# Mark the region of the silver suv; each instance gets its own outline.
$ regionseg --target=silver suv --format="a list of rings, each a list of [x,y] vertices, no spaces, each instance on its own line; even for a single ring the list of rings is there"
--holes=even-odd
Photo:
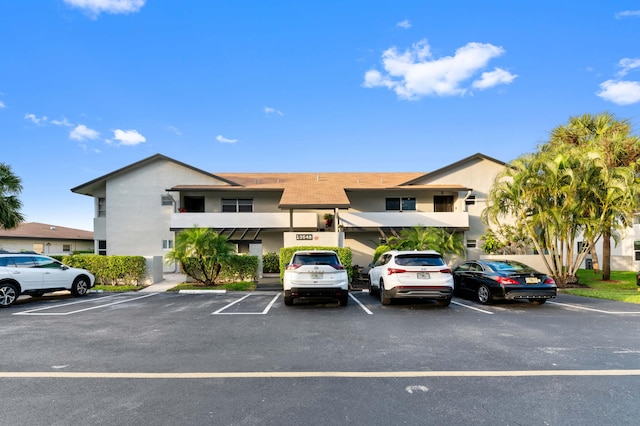
[[[292,305],[295,299],[312,299],[333,298],[338,300],[341,306],[347,306],[349,298],[348,289],[349,283],[348,274],[345,268],[341,263],[335,251],[326,250],[317,250],[315,251],[298,251],[294,253],[284,273],[283,287],[284,291],[284,303],[288,306]]]
[[[12,305],[17,299],[22,294],[38,297],[46,293],[61,290],[69,290],[76,297],[86,295],[89,289],[95,285],[95,277],[85,269],[72,268],[50,257],[35,253],[23,252],[16,253],[0,250],[0,308]]]
[[[437,251],[430,250],[422,251],[390,251],[381,255],[369,271],[370,283],[370,294],[379,296],[381,303],[388,306],[394,298],[402,298],[435,299],[439,306],[448,306],[452,298],[454,286],[454,282],[451,269],[447,266],[442,257]]]

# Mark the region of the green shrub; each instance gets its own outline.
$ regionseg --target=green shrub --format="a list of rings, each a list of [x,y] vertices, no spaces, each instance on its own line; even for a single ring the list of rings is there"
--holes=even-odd
[[[242,255],[232,255],[223,261],[219,277],[219,281],[228,282],[255,281],[258,273],[258,256]]]
[[[278,253],[274,252],[270,252],[263,255],[263,273],[280,273],[280,261]]]
[[[144,278],[146,269],[146,261],[144,257],[140,256],[107,256],[91,254],[79,255],[63,256],[59,258],[62,262],[71,267],[86,269],[95,276],[97,285],[141,285],[140,281]]]
[[[340,261],[345,267],[348,273],[349,281],[351,281],[353,273],[352,268],[352,252],[350,248],[331,247],[309,246],[298,246],[296,247],[288,247],[280,249],[280,275],[281,281],[283,281],[284,273],[286,266],[296,251],[309,250],[331,250],[336,252]]]

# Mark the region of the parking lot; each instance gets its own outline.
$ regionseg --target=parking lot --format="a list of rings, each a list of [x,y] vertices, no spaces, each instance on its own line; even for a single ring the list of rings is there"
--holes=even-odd
[[[104,424],[301,424],[636,424],[640,412],[636,397],[640,371],[640,306],[564,295],[539,307],[522,301],[484,306],[471,299],[455,298],[447,309],[428,303],[401,302],[385,307],[366,292],[352,292],[347,308],[334,303],[285,306],[280,292],[200,294],[151,293],[91,294],[85,298],[54,296],[33,300],[25,298],[0,313],[4,361],[0,378],[0,395],[7,404],[1,420],[15,423]]]

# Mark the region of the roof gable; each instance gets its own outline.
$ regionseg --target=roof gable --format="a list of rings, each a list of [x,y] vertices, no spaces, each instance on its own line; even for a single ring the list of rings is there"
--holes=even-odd
[[[481,153],[477,153],[450,164],[434,171],[422,175],[417,178],[404,183],[404,185],[428,184],[435,179],[443,177],[452,172],[478,163],[482,161],[489,161],[501,166],[506,166],[506,163]]]

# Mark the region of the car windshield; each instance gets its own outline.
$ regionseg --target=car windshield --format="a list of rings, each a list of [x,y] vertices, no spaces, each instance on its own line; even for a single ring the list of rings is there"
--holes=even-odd
[[[531,269],[530,267],[524,264],[518,262],[510,261],[495,261],[487,263],[494,271],[530,271]]]
[[[408,254],[406,255],[398,255],[395,260],[395,263],[400,266],[443,266],[444,262],[441,256],[434,254]]]
[[[291,263],[299,265],[338,265],[339,263],[338,259],[336,255],[332,253],[314,253],[310,254],[297,254],[293,259]]]

